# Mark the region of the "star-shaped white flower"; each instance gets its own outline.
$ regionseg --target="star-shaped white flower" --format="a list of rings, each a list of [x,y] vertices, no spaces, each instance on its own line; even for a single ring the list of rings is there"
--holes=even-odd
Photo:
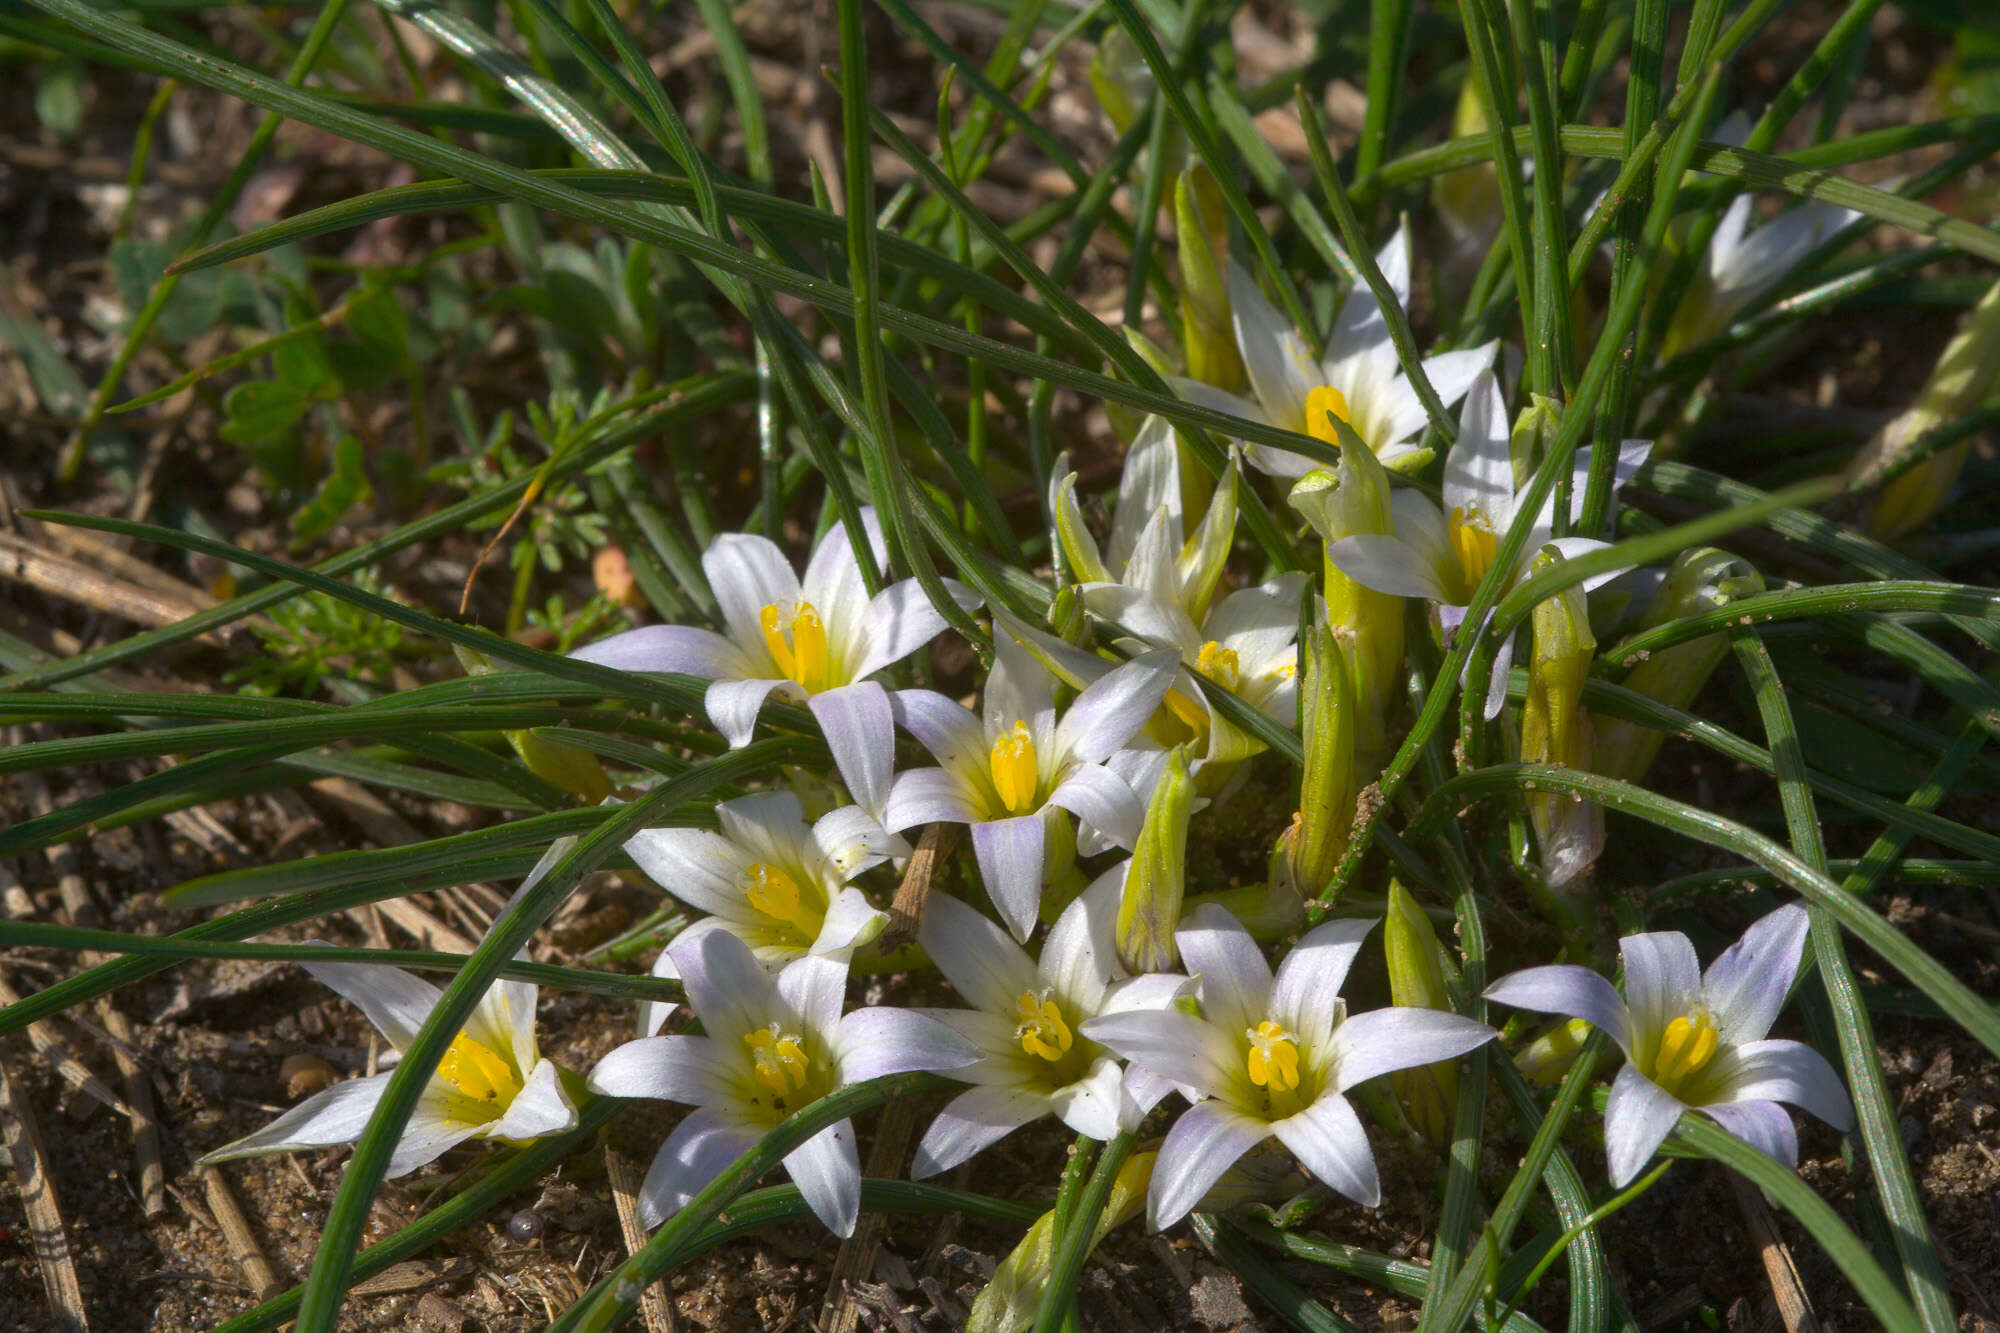
[[[1790,1168],[1797,1165],[1797,1137],[1790,1115],[1777,1103],[1789,1101],[1843,1131],[1854,1126],[1853,1103],[1827,1059],[1802,1042],[1766,1037],[1796,974],[1810,923],[1805,909],[1789,904],[1756,922],[1702,973],[1692,942],[1680,932],[1641,933],[1621,940],[1626,992],[1624,1000],[1599,974],[1570,964],[1530,968],[1502,978],[1487,989],[1486,997],[1512,1006],[1584,1019],[1614,1040],[1628,1058],[1609,1091],[1604,1127],[1611,1184],[1619,1188],[1635,1178],[1686,1110],[1699,1109],[1727,1131]]]
[[[653,1098],[696,1106],[664,1141],[640,1189],[640,1219],[649,1229],[664,1221],[787,1117],[841,1087],[894,1073],[961,1068],[977,1060],[981,1052],[934,1020],[908,1010],[877,1005],[842,1015],[847,962],[824,955],[803,956],[772,977],[736,936],[717,930],[670,944],[690,1005],[707,1035],[650,1036],[626,1043],[606,1055],[589,1075],[589,1088],[603,1095]],[[785,1156],[784,1167],[817,1217],[837,1235],[851,1236],[859,1213],[861,1171],[851,1122],[842,1119]]]
[[[808,826],[800,799],[791,791],[766,791],[723,802],[716,809],[720,832],[687,828],[647,829],[628,840],[624,849],[650,878],[672,896],[709,916],[690,925],[677,939],[684,941],[706,930],[724,930],[743,940],[762,964],[774,969],[806,954],[847,954],[879,933],[889,918],[846,881],[891,855],[908,855],[907,846],[889,836],[857,805],[837,809]],[[656,1034],[672,1006],[649,1001],[641,1005],[640,1035]],[[674,952],[668,949],[655,964],[654,975],[673,977]]]
[[[431,1162],[458,1143],[473,1138],[518,1142],[570,1130],[578,1124],[577,1109],[563,1080],[570,1076],[539,1054],[535,1035],[536,985],[501,979],[482,998],[428,1082],[395,1148],[386,1175],[397,1178]],[[335,1084],[293,1108],[263,1128],[203,1157],[204,1163],[354,1142],[365,1128],[392,1074],[388,1072]],[[311,975],[356,1005],[399,1054],[410,1045],[442,995],[437,988],[406,971],[388,966],[329,962],[302,964]]]
[[[925,690],[900,690],[893,700],[896,719],[938,759],[940,767],[906,771],[896,779],[882,819],[893,832],[932,822],[966,823],[988,892],[1017,939],[1025,939],[1033,927],[1039,906],[1051,822],[1076,815],[1117,846],[1131,847],[1144,813],[1126,780],[1105,766],[1157,709],[1175,675],[1175,658],[1168,652],[1150,653],[1100,675],[1059,716],[1054,701],[1056,678],[1004,629],[995,635],[995,661],[986,684],[983,719],[944,695]]]
[[[913,579],[890,585],[870,599],[844,525],[835,524],[818,543],[801,580],[775,543],[753,534],[719,534],[702,557],[703,567],[721,609],[726,635],[689,626],[648,626],[618,634],[575,651],[574,658],[623,670],[683,673],[707,679],[706,711],[733,748],[748,744],[761,708],[771,693],[806,702],[819,722],[845,783],[862,809],[879,816],[893,770],[893,726],[887,692],[869,677],[921,648],[948,625]],[[878,569],[887,565],[887,543],[873,508],[863,508],[862,520]],[[979,603],[972,591],[948,582],[952,595],[967,609]]]
[[[1428,418],[1415,389],[1401,370],[1379,303],[1370,289],[1359,285],[1344,300],[1322,359],[1315,363],[1305,339],[1265,298],[1250,275],[1232,262],[1226,271],[1237,343],[1256,399],[1252,401],[1185,378],[1173,381],[1183,397],[1198,404],[1337,444],[1338,438],[1326,419],[1328,413],[1347,423],[1385,464],[1391,466],[1416,450],[1410,441]],[[1492,366],[1498,343],[1479,348],[1439,353],[1422,361],[1422,368],[1443,404],[1456,402],[1478,374]],[[1402,308],[1409,306],[1411,265],[1408,230],[1400,228],[1376,258],[1380,270]],[[1252,464],[1274,477],[1297,478],[1322,465],[1295,453],[1252,442],[1245,449]]]
[[[1499,544],[1514,522],[1521,506],[1510,451],[1510,428],[1496,378],[1483,372],[1466,394],[1458,438],[1446,458],[1441,506],[1413,489],[1397,489],[1389,495],[1394,533],[1347,536],[1327,547],[1327,559],[1358,583],[1388,595],[1423,598],[1437,605],[1446,634],[1456,633],[1470,598],[1497,558]],[[1567,559],[1607,546],[1606,542],[1580,537],[1553,538],[1553,495],[1537,514],[1519,559],[1502,583],[1502,595],[1525,575],[1537,554],[1550,546]],[[1498,645],[1486,710],[1488,718],[1498,713],[1514,651],[1510,640]],[[1614,487],[1621,486],[1641,467],[1652,445],[1647,440],[1625,440],[1615,466]],[[1579,450],[1573,462],[1572,517],[1580,515],[1588,478],[1590,450]],[[1618,576],[1612,571],[1584,580],[1586,591]]]
[[[937,1117],[917,1148],[911,1176],[920,1179],[954,1167],[1020,1126],[1053,1114],[1074,1131],[1105,1142],[1137,1124],[1171,1085],[1123,1068],[1108,1050],[1078,1033],[1079,1025],[1100,1014],[1161,1007],[1187,984],[1182,977],[1155,975],[1114,982],[1116,951],[1112,936],[1124,866],[1105,874],[1065,909],[1044,940],[1038,962],[987,917],[955,899],[936,894],[927,903],[921,943],[970,1008],[923,1010],[981,1049],[982,1060],[951,1075],[977,1085],[955,1098]]]
[[[1200,982],[1202,1018],[1171,1007],[1101,1016],[1083,1023],[1081,1033],[1178,1087],[1194,1104],[1176,1120],[1161,1147],[1149,1196],[1149,1224],[1160,1229],[1185,1216],[1237,1158],[1273,1135],[1319,1180],[1369,1207],[1379,1202],[1379,1179],[1362,1122],[1344,1094],[1370,1077],[1457,1057],[1495,1036],[1492,1028],[1456,1014],[1399,1005],[1350,1016],[1338,991],[1373,921],[1332,920],[1303,936],[1273,974],[1255,940],[1225,909],[1205,903],[1175,933],[1181,959]]]

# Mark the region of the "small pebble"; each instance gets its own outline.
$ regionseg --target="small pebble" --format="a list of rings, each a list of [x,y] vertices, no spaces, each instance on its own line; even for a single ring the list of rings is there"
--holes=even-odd
[[[422,1296],[417,1305],[415,1313],[418,1325],[427,1333],[462,1333],[468,1319],[462,1308],[453,1301],[433,1291]]]
[[[337,1071],[323,1058],[307,1052],[297,1052],[286,1057],[281,1065],[279,1073],[288,1097],[295,1102],[323,1091],[337,1081]]]
[[[544,1236],[548,1227],[548,1222],[541,1214],[531,1209],[523,1209],[513,1214],[507,1224],[507,1231],[510,1238],[517,1242],[526,1243],[537,1240]]]

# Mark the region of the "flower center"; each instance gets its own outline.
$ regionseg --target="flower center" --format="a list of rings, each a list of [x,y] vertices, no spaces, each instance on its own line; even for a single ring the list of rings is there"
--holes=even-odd
[[[750,866],[742,877],[742,888],[751,907],[770,918],[791,925],[809,939],[816,939],[824,919],[824,913],[807,900],[797,880],[780,866],[766,862],[759,862]]]
[[[1017,999],[1018,1022],[1015,1035],[1025,1052],[1052,1063],[1057,1062],[1070,1052],[1074,1043],[1073,1033],[1064,1021],[1059,1007],[1049,996],[1048,989],[1039,993],[1024,991]]]
[[[1479,509],[1453,508],[1448,521],[1448,536],[1462,573],[1463,591],[1468,598],[1493,565],[1497,552],[1498,538]]]
[[[496,1113],[511,1103],[523,1088],[522,1081],[505,1058],[488,1046],[474,1039],[465,1030],[461,1030],[439,1063],[437,1075],[463,1095],[476,1101],[491,1103]]]
[[[1692,1016],[1676,1017],[1663,1031],[1653,1063],[1652,1078],[1663,1090],[1678,1096],[1687,1083],[1711,1063],[1718,1049],[1719,1033],[1707,1013],[1698,1013]]]
[[[989,770],[1000,801],[1009,814],[1017,816],[1030,813],[1035,809],[1039,783],[1035,745],[1026,723],[1017,721],[1011,730],[994,739],[989,756]]]
[[[761,609],[760,619],[765,645],[780,672],[810,693],[826,688],[829,662],[827,634],[819,614],[809,602],[799,600],[791,605],[788,615],[778,604],[767,604]]]
[[[1279,1023],[1268,1019],[1244,1031],[1249,1044],[1246,1056],[1247,1071],[1253,1084],[1278,1092],[1292,1092],[1300,1083],[1299,1056],[1295,1040]]]
[[[1210,639],[1198,650],[1192,670],[1233,693],[1240,693],[1243,680],[1238,652]],[[1179,690],[1170,690],[1163,701],[1168,711],[1198,737],[1206,734],[1210,725],[1208,711],[1202,702]]]
[[[753,1059],[753,1075],[759,1083],[781,1101],[790,1093],[805,1088],[810,1072],[810,1061],[796,1035],[785,1032],[777,1022],[744,1034],[743,1041],[750,1051]]]
[[[1306,403],[1307,433],[1313,438],[1329,444],[1339,444],[1339,438],[1328,416],[1346,424],[1352,424],[1348,400],[1340,390],[1330,385],[1322,385],[1309,390]]]

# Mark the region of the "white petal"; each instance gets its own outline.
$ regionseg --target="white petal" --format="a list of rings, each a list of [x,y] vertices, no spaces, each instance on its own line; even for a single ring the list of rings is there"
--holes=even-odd
[[[1272,985],[1269,1004],[1270,1016],[1295,1034],[1303,1050],[1320,1050],[1330,1036],[1338,1009],[1335,1003],[1350,967],[1375,923],[1372,919],[1345,918],[1327,921],[1301,938],[1282,960]]]
[[[1013,1014],[1018,996],[1039,989],[1037,966],[1011,937],[983,914],[955,898],[935,893],[927,903],[920,935],[921,942],[934,963],[967,1004],[979,1010],[1003,1014]]]
[[[588,1074],[587,1087],[599,1095],[629,1098],[644,1098],[700,1106],[721,1105],[732,1098],[743,1071],[742,1059],[706,1036],[651,1036],[628,1042],[607,1053]]]
[[[1182,1112],[1171,1128],[1156,1158],[1148,1199],[1148,1221],[1153,1230],[1163,1229],[1185,1216],[1236,1161],[1271,1133],[1271,1125],[1211,1099],[1197,1104]]]
[[[1685,934],[1670,931],[1638,934],[1622,938],[1619,946],[1625,969],[1625,991],[1634,1045],[1645,1050],[1656,1044],[1665,1027],[1675,1018],[1689,1014],[1701,993],[1701,976],[1695,950]]]
[[[1514,508],[1514,481],[1506,407],[1496,378],[1485,370],[1470,384],[1460,416],[1460,434],[1446,456],[1442,487],[1443,509],[1478,510],[1499,534],[1504,532]]]
[[[1711,282],[1719,287],[1735,267],[1735,257],[1743,243],[1751,216],[1752,198],[1747,194],[1739,194],[1730,204],[1712,232],[1709,248],[1707,268]]]
[[[1178,562],[1183,543],[1178,519],[1164,506],[1159,506],[1141,532],[1122,571],[1120,582],[1157,601],[1174,604],[1181,604]]]
[[[980,794],[960,774],[941,768],[907,770],[897,775],[882,814],[883,826],[899,832],[929,823],[976,823],[985,816],[985,806]]]
[[[306,962],[301,965],[314,978],[357,1006],[398,1052],[407,1049],[438,1002],[441,992],[433,985],[401,969],[375,964],[362,964]]]
[[[1434,602],[1448,601],[1449,594],[1436,569],[1418,549],[1396,536],[1364,534],[1346,537],[1326,548],[1326,558],[1343,573],[1365,587],[1393,596],[1422,598]]]
[[[657,625],[638,628],[602,639],[570,652],[569,658],[631,672],[673,672],[709,679],[747,676],[754,670],[747,656],[729,640],[707,629],[674,625]]]
[[[742,917],[747,906],[740,880],[751,859],[721,834],[702,829],[662,828],[642,830],[624,843],[624,850],[650,879],[665,892],[700,911]]]
[[[973,847],[984,885],[998,912],[1017,940],[1025,940],[1034,927],[1040,903],[1042,878],[1045,862],[1045,821],[1039,813],[1012,818],[974,823],[970,827]]]
[[[704,707],[710,719],[732,748],[741,748],[749,743],[754,732],[758,715],[772,691],[782,690],[788,695],[802,694],[797,687],[785,679],[747,679],[742,680],[717,680],[710,683],[705,692]]]
[[[1189,378],[1169,374],[1166,379],[1178,396],[1189,402],[1216,412],[1255,423],[1269,423],[1270,417],[1264,406],[1250,399]],[[1135,516],[1134,537],[1158,508],[1157,504],[1142,514]],[[1304,399],[1299,399],[1302,413]]]
[[[1797,1169],[1798,1149],[1796,1130],[1789,1112],[1774,1101],[1749,1101],[1740,1103],[1705,1106],[1702,1110],[1723,1129],[1789,1169]]]
[[[779,1002],[832,1050],[838,1050],[838,1031],[848,975],[848,963],[845,957],[810,954],[788,963],[777,975],[773,984]]]
[[[1305,574],[1285,574],[1256,587],[1239,590],[1224,598],[1207,619],[1202,631],[1205,638],[1216,640],[1235,651],[1247,675],[1280,656],[1284,648],[1296,639],[1300,605],[1306,586]]]
[[[1149,644],[1177,649],[1185,660],[1192,660],[1205,638],[1180,606],[1150,597],[1140,590],[1118,585],[1094,585],[1084,589],[1085,604],[1092,614],[1116,624]]]
[[[1232,262],[1226,265],[1225,278],[1231,301],[1233,327],[1245,368],[1263,412],[1274,424],[1297,431],[1304,423],[1306,396],[1320,382],[1305,342],[1286,318],[1273,307],[1247,272]]]
[[[1097,764],[1123,748],[1157,709],[1171,685],[1179,665],[1178,653],[1168,648],[1144,654],[1101,677],[1076,697],[1055,728],[1057,753],[1087,764]]]
[[[200,1162],[209,1163],[294,1150],[325,1147],[354,1142],[368,1123],[391,1075],[387,1073],[339,1082],[294,1107],[260,1129],[204,1156]]]
[[[1505,702],[1507,683],[1515,652],[1515,634],[1509,634],[1495,645],[1494,655],[1488,682],[1488,690],[1483,710],[1485,719],[1490,722],[1498,716]]]
[[[1718,1027],[1720,1040],[1726,1045],[1738,1045],[1764,1038],[1782,1005],[1797,972],[1811,920],[1805,909],[1793,903],[1764,916],[1709,966],[1702,979],[1703,998]]]
[[[1200,979],[1203,1010],[1210,1022],[1227,1033],[1262,1023],[1270,1012],[1273,975],[1254,939],[1227,910],[1208,902],[1189,915],[1175,931],[1175,940],[1188,973]]]
[[[750,534],[719,534],[702,556],[703,568],[718,601],[730,638],[755,659],[764,642],[761,613],[766,605],[778,606],[782,614],[800,599],[801,591],[797,576],[781,550],[766,538]]]
[[[892,857],[907,857],[912,850],[904,840],[885,830],[877,819],[858,806],[849,805],[828,812],[811,827],[811,841],[822,864],[838,879],[848,879]]]
[[[857,1221],[861,1189],[860,1165],[851,1121],[843,1120],[814,1136],[784,1158],[784,1166],[812,1211],[827,1228],[843,1239],[852,1235]]]
[[[419,1101],[396,1144],[384,1173],[386,1178],[399,1178],[428,1164],[453,1147],[479,1134],[483,1128],[480,1124],[456,1118],[443,1112],[439,1104],[446,1098],[428,1094]]]
[[[814,954],[841,955],[872,940],[888,923],[888,914],[875,907],[859,889],[847,886],[833,897],[818,936],[809,950]]]
[[[1339,1193],[1371,1208],[1380,1203],[1379,1177],[1366,1132],[1350,1103],[1336,1092],[1326,1092],[1299,1113],[1273,1123],[1272,1132],[1314,1177]]]
[[[947,627],[948,621],[932,605],[921,586],[913,579],[886,587],[870,604],[865,618],[863,634],[865,650],[859,661],[851,664],[850,679],[863,679],[917,651]],[[980,605],[978,594],[950,580],[943,580],[947,591],[958,605],[969,611]]]
[[[486,1137],[520,1141],[565,1132],[576,1127],[578,1120],[577,1110],[563,1086],[557,1066],[543,1059],[530,1070],[522,1091],[511,1102],[500,1120],[488,1127]]]
[[[650,1166],[640,1191],[640,1220],[650,1230],[680,1211],[691,1199],[758,1142],[759,1135],[749,1127],[726,1118],[709,1108],[693,1111],[678,1124],[663,1143]]]
[[[1409,304],[1411,289],[1411,244],[1406,224],[1399,224],[1397,230],[1376,255],[1377,266],[1385,282],[1391,289],[1399,306],[1406,308]]]
[[[1131,849],[1139,833],[1144,812],[1124,780],[1105,767],[1091,764],[1073,767],[1047,799],[1048,805],[1072,812],[1116,847]]]
[[[1173,425],[1164,418],[1148,415],[1125,454],[1118,484],[1118,504],[1113,514],[1112,528],[1105,559],[1111,570],[1123,569],[1131,555],[1140,530],[1162,506],[1178,523],[1182,520],[1179,450]],[[1103,580],[1115,577],[1108,573],[1092,575],[1078,570],[1080,580]]]
[[[905,688],[890,695],[894,721],[916,738],[947,769],[959,774],[985,773],[989,764],[988,741],[979,717],[955,701],[935,691]]]
[[[829,652],[833,662],[844,666],[856,660],[863,650],[861,639],[870,598],[845,524],[837,521],[816,545],[802,580],[802,596],[817,610],[827,633]],[[888,569],[887,545],[876,512],[870,507],[862,510],[863,529],[877,572]]]
[[[1632,1026],[1627,1006],[1607,980],[1588,969],[1572,965],[1550,965],[1521,970],[1500,978],[1485,990],[1485,998],[1519,1008],[1583,1019],[1608,1035],[1630,1058],[1634,1053]]]
[[[916,1148],[910,1171],[912,1180],[926,1179],[966,1161],[1007,1134],[1050,1113],[1049,1098],[1018,1086],[981,1086],[962,1092],[937,1116]]]
[[[856,804],[879,820],[888,795],[894,768],[894,721],[888,692],[877,682],[863,681],[820,692],[809,699],[809,706],[820,727],[840,773]]]
[[[1636,1066],[1629,1063],[1622,1067],[1612,1086],[1606,1105],[1604,1126],[1610,1181],[1614,1188],[1622,1188],[1637,1176],[1679,1120],[1684,1105],[1643,1075]]]
[[[1113,881],[1110,876],[1101,876],[1063,910],[1043,941],[1036,969],[1041,983],[1051,988],[1065,1007],[1077,1011],[1071,1022],[1098,1013],[1115,968],[1116,952],[1114,933],[1122,880]]]
[[[802,802],[796,793],[788,789],[755,792],[721,803],[715,808],[722,835],[750,854],[748,859],[768,861],[800,861],[807,832]]]
[[[1733,1103],[1747,1101],[1784,1101],[1803,1108],[1842,1132],[1852,1129],[1855,1121],[1851,1100],[1837,1073],[1823,1056],[1801,1042],[1768,1038],[1738,1046],[1718,1062],[1709,1078],[1724,1087],[1724,1094],[1716,1100]]]
[[[1123,1072],[1117,1062],[1106,1056],[1095,1061],[1085,1076],[1051,1094],[1048,1101],[1057,1116],[1071,1130],[1100,1141],[1107,1141],[1116,1136],[1121,1126],[1121,1106],[1125,1096],[1122,1090]]]
[[[532,983],[498,978],[486,991],[467,1020],[465,1030],[471,1037],[510,1059],[517,1072],[525,1074],[537,1064],[539,1059],[535,1037],[535,1022],[538,988]],[[527,961],[525,954],[519,954],[515,961]]]
[[[1056,732],[1056,713],[1054,701],[1054,678],[1028,650],[1002,631],[994,636],[995,660],[985,685],[983,735],[995,737],[1010,731],[1016,723],[1026,724],[1039,752],[1047,748]]]
[[[684,933],[667,946],[680,976],[689,1002],[709,1036],[727,1046],[752,1029],[766,1025],[777,1000],[773,980],[754,958],[747,944],[726,931],[710,930],[690,940]]]
[[[1215,1096],[1234,1087],[1241,1062],[1235,1045],[1216,1027],[1174,1009],[1154,1010],[1137,1009],[1100,1015],[1081,1024],[1080,1034],[1175,1084]]]
[[[1080,581],[1107,581],[1113,578],[1084,520],[1080,504],[1076,498],[1077,476],[1070,468],[1068,453],[1063,453],[1056,461],[1050,484],[1049,507],[1063,552],[1069,559],[1074,577]],[[1116,516],[1114,516],[1114,542],[1116,537]]]
[[[852,1011],[840,1020],[835,1046],[843,1083],[858,1083],[886,1075],[919,1071],[948,1071],[966,1068],[983,1057],[980,1049],[934,1019],[910,1010],[886,1006],[869,1006]]]
[[[1350,1016],[1335,1029],[1330,1045],[1337,1069],[1336,1090],[1343,1093],[1369,1078],[1397,1070],[1452,1060],[1498,1035],[1485,1024],[1458,1014],[1409,1006],[1392,1006]]]

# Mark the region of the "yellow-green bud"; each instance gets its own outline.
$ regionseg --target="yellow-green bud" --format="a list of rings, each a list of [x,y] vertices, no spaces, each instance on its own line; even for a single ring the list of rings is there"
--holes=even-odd
[[[1535,470],[1537,462],[1559,432],[1562,418],[1562,405],[1558,401],[1536,393],[1528,405],[1515,420],[1510,434],[1509,451],[1515,488],[1519,491],[1527,485]]]
[[[1301,688],[1298,694],[1299,719],[1303,737],[1304,761],[1292,878],[1304,896],[1316,897],[1331,878],[1348,845],[1356,807],[1355,724],[1357,720],[1348,647],[1352,640],[1352,631],[1336,630],[1317,620],[1301,643]]]
[[[1596,646],[1582,589],[1574,586],[1539,603],[1532,612],[1532,654],[1527,695],[1521,717],[1521,761],[1590,770],[1593,757],[1591,720],[1581,707],[1582,690]],[[1536,833],[1548,886],[1558,890],[1581,875],[1601,852],[1603,841],[1602,812],[1597,806],[1566,794],[1530,792],[1525,803]],[[1561,558],[1546,552],[1535,561],[1538,572]]]
[[[1179,920],[1185,891],[1186,839],[1195,793],[1182,749],[1170,751],[1167,764],[1152,793],[1141,830],[1126,875],[1116,922],[1115,937],[1119,958],[1130,973],[1138,974],[1171,970],[1177,958],[1173,932]]]
[[[545,738],[537,729],[503,730],[503,735],[532,773],[588,804],[595,805],[611,794],[612,786],[599,760],[594,754],[571,745]],[[454,653],[468,676],[484,676],[499,671],[485,655],[465,645],[454,645]]]
[[[1085,602],[1076,585],[1072,583],[1059,588],[1051,602],[1046,618],[1049,628],[1065,642],[1075,646],[1087,646],[1092,638]]]
[[[1405,647],[1403,599],[1365,587],[1327,560],[1322,571],[1327,624],[1344,633],[1351,679],[1351,697],[1356,716],[1354,750],[1357,769],[1374,770],[1387,751],[1387,717],[1393,712],[1401,683]],[[1297,482],[1288,501],[1304,517],[1328,548],[1348,536],[1392,534],[1387,472],[1367,448],[1344,448],[1338,470],[1316,470]]]
[[[1384,947],[1392,1002],[1398,1005],[1449,1011],[1450,1003],[1439,958],[1441,947],[1429,918],[1400,882],[1390,881],[1384,936]],[[1456,1111],[1458,1080],[1455,1062],[1446,1061],[1396,1072],[1390,1077],[1407,1122],[1439,1151],[1449,1151]]]
[[[1525,1077],[1540,1086],[1550,1086],[1561,1081],[1568,1072],[1591,1031],[1590,1025],[1582,1019],[1570,1019],[1556,1025],[1516,1052],[1514,1059],[1516,1066]]]
[[[1203,164],[1195,163],[1176,179],[1174,204],[1181,286],[1179,303],[1187,371],[1192,378],[1230,392],[1239,392],[1244,382],[1244,369],[1234,334],[1231,304],[1223,270],[1227,260],[1227,237],[1223,199],[1214,178]]]
[[[997,1266],[991,1279],[973,1303],[966,1325],[967,1333],[1020,1333],[1032,1327],[1040,1313],[1054,1264],[1055,1214],[1052,1209],[1034,1222],[1012,1252]],[[1157,1152],[1138,1152],[1128,1157],[1116,1174],[1086,1250],[1094,1250],[1110,1232],[1143,1210]]]

